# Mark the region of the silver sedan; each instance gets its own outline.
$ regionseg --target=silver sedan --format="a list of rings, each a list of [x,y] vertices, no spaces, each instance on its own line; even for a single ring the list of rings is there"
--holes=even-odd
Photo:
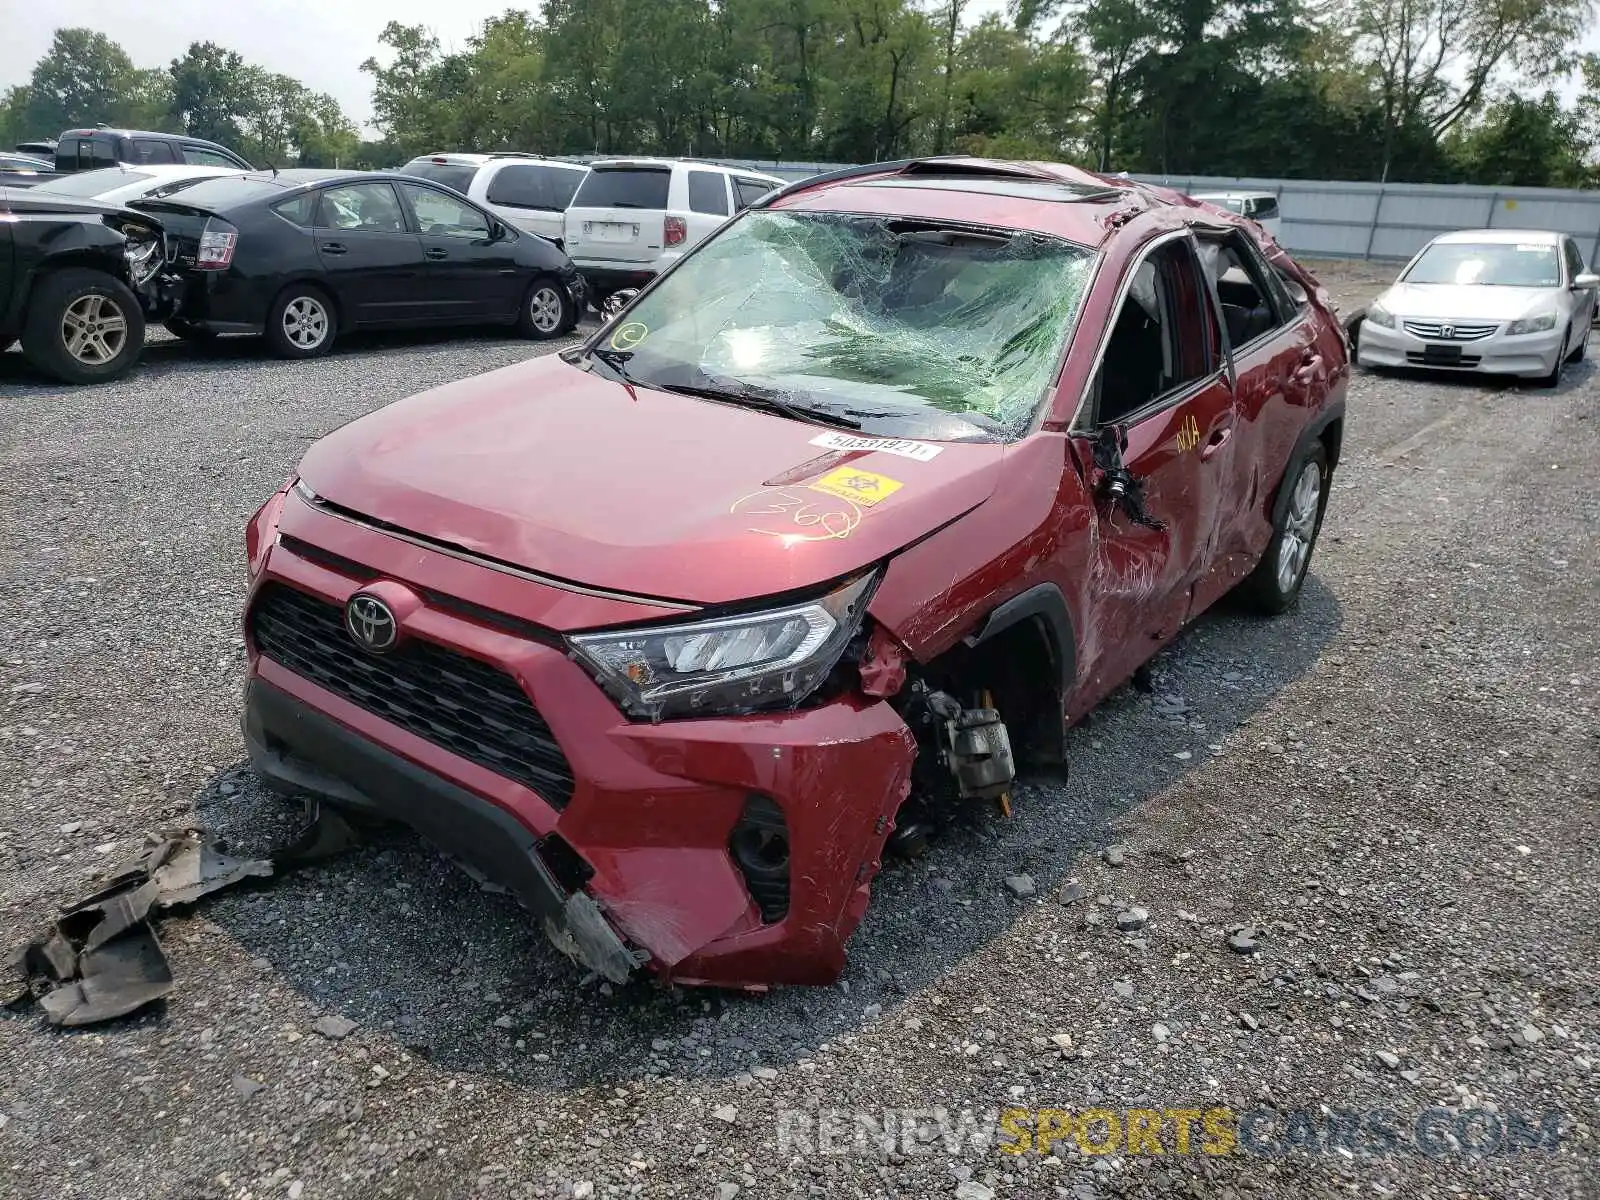
[[[1564,364],[1585,357],[1590,326],[1595,316],[1600,277],[1589,272],[1573,239],[1565,234],[1522,230],[1482,230],[1450,233],[1434,239],[1405,266],[1396,282],[1367,309],[1357,334],[1357,363],[1366,368],[1421,368],[1479,372],[1535,378],[1554,387]]]

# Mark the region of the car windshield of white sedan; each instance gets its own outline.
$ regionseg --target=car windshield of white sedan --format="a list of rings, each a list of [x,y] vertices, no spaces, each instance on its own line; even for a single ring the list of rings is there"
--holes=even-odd
[[[635,306],[600,345],[601,356],[618,363],[636,384],[683,390],[891,436],[914,436],[937,440],[1009,440],[1022,436],[1052,380],[1062,346],[1082,298],[1094,256],[1083,247],[1032,233],[895,218],[752,211],[694,253]]]
[[[1560,286],[1560,270],[1556,246],[1545,243],[1465,243],[1447,242],[1434,244],[1420,256],[1403,280],[1410,284],[1474,285],[1548,288]]]

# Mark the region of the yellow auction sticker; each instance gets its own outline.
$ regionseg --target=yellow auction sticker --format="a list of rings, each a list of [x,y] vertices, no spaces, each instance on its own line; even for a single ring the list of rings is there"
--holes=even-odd
[[[845,467],[836,470],[808,485],[812,489],[849,500],[864,507],[870,507],[891,495],[903,486],[901,482],[882,475]]]
[[[641,322],[634,321],[623,324],[615,331],[610,339],[611,346],[615,349],[624,351],[633,349],[647,337],[649,332],[648,328]]]

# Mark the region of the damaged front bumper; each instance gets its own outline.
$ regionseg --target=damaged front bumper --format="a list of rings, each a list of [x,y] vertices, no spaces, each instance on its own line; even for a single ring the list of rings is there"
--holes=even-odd
[[[248,683],[242,730],[254,770],[266,785],[286,794],[310,794],[333,804],[405,822],[446,851],[475,864],[512,890],[562,952],[614,982],[622,983],[645,960],[628,949],[586,894],[567,895],[539,857],[536,836],[503,809],[390,752],[298,703],[293,697],[258,678]],[[350,780],[361,780],[360,790]]]

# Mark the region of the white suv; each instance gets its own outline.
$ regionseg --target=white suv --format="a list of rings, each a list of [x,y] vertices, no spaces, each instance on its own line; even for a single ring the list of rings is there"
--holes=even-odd
[[[399,173],[424,178],[456,190],[490,211],[508,224],[562,245],[564,212],[589,169],[582,165],[526,153],[447,153],[419,156],[399,168]]]
[[[564,247],[587,281],[590,302],[599,310],[610,293],[645,285],[732,216],[786,183],[783,179],[748,170],[688,159],[629,158],[593,161],[564,217]]]

